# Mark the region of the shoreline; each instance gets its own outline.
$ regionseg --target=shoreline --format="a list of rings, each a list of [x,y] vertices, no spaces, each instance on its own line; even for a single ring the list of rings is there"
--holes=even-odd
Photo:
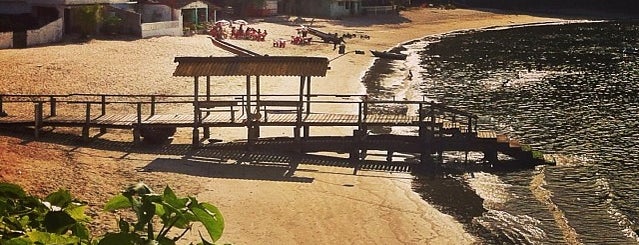
[[[11,136],[0,136],[0,147],[5,154],[0,160],[2,166],[15,165],[16,170],[6,169],[0,172],[0,180],[19,181],[28,190],[43,194],[60,187],[71,189],[72,193],[89,202],[91,213],[96,215],[99,229],[114,231],[114,217],[98,213],[104,201],[133,181],[144,181],[159,191],[163,185],[171,185],[177,192],[197,195],[198,199],[217,205],[225,216],[227,227],[220,243],[249,244],[268,244],[276,241],[286,244],[314,243],[333,244],[348,241],[358,244],[380,243],[391,244],[472,244],[477,240],[449,215],[443,214],[421,198],[412,188],[411,174],[365,171],[353,176],[350,169],[301,164],[295,177],[312,179],[311,183],[264,180],[257,178],[265,169],[246,166],[239,175],[229,168],[208,162],[204,164],[190,159],[169,154],[157,154],[129,153],[125,151],[102,150],[89,144],[81,147],[42,142],[29,142],[19,146],[20,140]],[[166,91],[180,90],[190,92],[190,79],[155,77],[134,74],[158,73],[165,76],[174,64],[165,64],[169,57],[180,55],[200,55],[213,52],[218,55],[229,55],[211,48],[205,37],[185,38],[160,37],[125,43],[118,41],[95,41],[79,45],[73,44],[13,51],[0,50],[0,58],[5,63],[6,54],[13,55],[15,67],[1,72],[0,84],[10,91],[16,86],[10,82],[22,76],[26,81],[18,91],[89,91],[102,92],[120,88],[125,92],[148,91],[147,87],[153,82],[164,85],[153,90]],[[375,24],[359,28],[368,33],[393,34],[389,36],[374,36],[370,42],[358,40],[348,43],[348,50],[388,47],[393,43],[397,46],[435,34],[418,34],[414,32],[434,32],[445,29],[451,32],[461,25],[471,25],[469,29],[488,24],[545,19],[537,17],[513,17],[509,19],[507,14],[497,14],[465,10],[424,10],[404,13],[409,16],[430,13],[436,17],[430,16],[412,27],[406,23],[383,25]],[[335,60],[327,77],[316,79],[312,91],[319,93],[342,91],[360,93],[367,90],[362,80],[375,63],[375,57],[348,55]],[[131,52],[137,63],[133,69],[110,61],[98,62],[60,58],[42,61],[26,59],[22,56],[51,52],[73,52],[66,49],[77,47],[80,56],[90,50],[84,45],[99,49]],[[236,41],[244,47],[258,52],[295,55],[316,54],[331,58],[336,55],[329,46],[318,44],[277,50],[247,41]],[[279,27],[272,23],[260,23],[255,26],[265,26],[273,36],[286,37],[294,27]],[[332,31],[357,29],[345,21],[326,21],[324,29]],[[87,69],[92,66],[116,67],[95,73],[75,75],[76,69]],[[238,133],[232,130],[214,131],[214,137],[224,138],[235,137]],[[215,87],[222,91],[243,89],[231,83],[239,79],[232,78],[226,85]],[[61,84],[51,87],[39,87],[41,81],[49,74],[52,80]],[[121,78],[125,80],[108,87],[100,86],[111,78]],[[178,132],[178,138],[174,143],[188,142],[188,132]],[[76,84],[71,82],[96,76],[101,81]],[[285,85],[272,83],[265,90],[272,91],[286,89]],[[438,17],[446,17],[450,23],[435,22],[439,26],[428,29]],[[130,135],[122,133],[111,137],[127,142]],[[49,172],[56,183],[37,177]],[[458,18],[465,15],[480,19],[458,22]],[[33,64],[41,64],[47,71],[32,70]],[[70,78],[61,77],[57,70],[71,72]],[[192,231],[188,241],[197,241],[198,235]],[[350,81],[337,88],[334,81]],[[152,82],[127,84],[136,79]],[[24,73],[18,66],[26,66],[30,70]],[[68,177],[68,168],[74,169],[74,173]],[[156,57],[159,61],[149,61],[148,57]],[[180,49],[173,47],[176,43],[184,46]],[[326,129],[331,133],[340,129]],[[92,188],[100,188],[98,192],[92,192]],[[270,31],[279,28],[284,32]],[[165,51],[159,52],[147,46]]]

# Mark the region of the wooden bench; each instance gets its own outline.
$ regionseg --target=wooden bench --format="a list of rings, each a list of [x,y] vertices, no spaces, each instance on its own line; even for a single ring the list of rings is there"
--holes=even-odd
[[[298,101],[258,101],[259,105],[264,115],[264,122],[268,121],[268,113],[275,114],[296,114],[301,115],[302,109],[302,102]]]
[[[235,121],[235,115],[236,111],[239,111],[239,109],[234,107],[240,106],[239,105],[241,104],[237,101],[199,101],[197,107],[198,105],[198,111],[200,114],[200,118],[202,112],[230,112],[231,117],[231,121]]]

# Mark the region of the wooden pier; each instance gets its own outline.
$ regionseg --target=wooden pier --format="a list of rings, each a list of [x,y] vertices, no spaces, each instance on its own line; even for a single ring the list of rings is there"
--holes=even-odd
[[[86,142],[91,139],[90,128],[99,128],[101,133],[106,133],[108,129],[130,129],[133,133],[133,141],[165,139],[173,134],[177,128],[191,128],[193,132],[192,145],[197,148],[242,148],[247,151],[284,152],[295,154],[319,152],[333,152],[347,154],[348,166],[353,167],[355,173],[363,167],[377,169],[412,169],[411,163],[393,162],[394,154],[409,154],[419,156],[419,166],[434,167],[433,155],[448,151],[469,152],[483,152],[484,162],[498,163],[498,153],[502,153],[527,166],[547,163],[543,154],[536,152],[503,134],[477,128],[478,116],[430,101],[412,101],[372,100],[362,95],[345,95],[313,94],[310,90],[311,76],[324,75],[329,66],[326,58],[293,57],[187,57],[176,59],[179,64],[174,75],[194,77],[194,93],[190,95],[125,95],[103,94],[37,95],[0,95],[0,112],[7,112],[0,117],[0,127],[33,127],[36,140],[41,136],[41,130],[46,127],[73,127],[82,128],[82,137]],[[260,94],[260,75],[279,76],[299,75],[299,94]],[[245,75],[247,92],[241,95],[212,95],[210,90],[211,76],[232,76]],[[211,130],[225,127],[245,128],[247,133],[246,141],[211,144],[205,144],[211,135]],[[316,136],[311,132],[318,127],[347,127],[352,130],[352,135]],[[260,130],[267,127],[289,127],[292,131],[290,137],[268,138],[260,137]],[[404,132],[416,132],[411,135],[373,134],[369,129],[374,127],[399,127],[408,128]],[[379,167],[366,163],[369,151],[384,151],[387,161]],[[192,107],[192,113],[167,113],[167,108],[185,108]],[[333,113],[320,108],[347,108],[355,113]],[[199,79],[205,76],[207,88],[204,94],[199,91]],[[403,108],[403,113],[388,113],[378,108]],[[250,88],[254,81],[255,91]]]

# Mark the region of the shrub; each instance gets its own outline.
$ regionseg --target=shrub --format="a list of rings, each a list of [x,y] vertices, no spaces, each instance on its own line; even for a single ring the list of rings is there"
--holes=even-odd
[[[208,236],[213,242],[218,240],[221,236],[224,228],[224,220],[218,209],[213,205],[203,202],[199,202],[193,197],[179,197],[167,186],[162,194],[153,193],[149,187],[141,183],[132,186],[110,200],[105,206],[106,211],[129,209],[134,212],[137,220],[130,223],[122,219],[118,221],[120,231],[116,233],[107,233],[104,237],[92,238],[86,224],[91,220],[85,213],[86,205],[72,197],[68,190],[60,190],[49,195],[43,200],[27,194],[20,186],[8,183],[0,183],[0,244],[7,245],[42,244],[96,244],[101,245],[120,244],[147,244],[170,245],[174,244],[192,229],[192,223],[201,222],[207,231]],[[177,236],[169,237],[169,231],[174,228],[183,230]],[[155,231],[153,224],[162,224],[161,230]],[[211,244],[200,234],[202,244]]]

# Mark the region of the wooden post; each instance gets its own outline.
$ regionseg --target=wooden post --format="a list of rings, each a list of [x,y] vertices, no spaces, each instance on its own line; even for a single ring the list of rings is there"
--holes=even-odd
[[[133,130],[134,136],[134,142],[137,143],[141,142],[141,132],[142,112],[142,105],[139,101],[136,105],[136,114],[137,116],[136,121],[136,125]]]
[[[82,130],[82,138],[83,142],[88,142],[89,140],[89,135],[91,116],[91,103],[89,102],[86,103],[85,123]]]
[[[493,146],[495,145],[492,145],[483,150],[484,157],[484,160],[492,164],[496,163],[498,162],[498,158],[497,155],[498,155],[496,147]]]
[[[211,101],[211,85],[210,87],[211,80],[210,76],[206,76],[206,89],[205,87],[206,93],[206,101]],[[210,127],[203,127],[203,136],[205,139],[209,139],[210,137]],[[209,116],[210,114],[211,113],[207,111],[205,116]],[[199,115],[200,117],[201,119],[201,115]]]
[[[43,106],[42,102],[38,102],[33,106],[35,107],[34,114],[34,135],[35,139],[38,139],[39,137],[39,133],[40,129],[42,126],[42,122]]]
[[[156,114],[156,97],[155,95],[151,95],[151,100],[150,111],[150,115],[153,116]]]
[[[105,95],[101,95],[101,117],[106,115],[106,97]],[[107,133],[107,127],[100,127],[100,134],[104,134]]]
[[[246,106],[247,114],[246,127],[247,125],[247,137],[248,147],[249,151],[252,147],[251,146],[253,142],[252,131],[252,121],[253,117],[251,107],[251,85],[250,87],[251,79],[247,74],[246,79],[246,90],[247,102]]]
[[[56,98],[52,96],[50,98],[50,117],[53,117],[57,115],[56,108]]]
[[[199,140],[200,142],[199,133],[199,125],[200,121],[199,112],[199,77],[195,75],[194,80],[194,100],[193,104],[194,108],[194,116],[193,131],[192,146],[195,147],[199,147]]]
[[[364,146],[364,137],[366,137],[366,131],[358,130],[353,130],[353,142],[351,150],[349,154],[349,158],[352,166],[353,166],[353,174],[356,175],[360,168],[362,163],[366,157],[366,150]]]
[[[101,116],[107,115],[106,114],[106,95],[101,95]]]
[[[206,79],[206,101],[210,101],[211,99],[211,85],[210,87],[211,81],[210,76],[207,76]]]
[[[310,76],[306,76],[307,86],[306,91],[307,89],[307,92],[306,97],[307,95],[306,102],[306,110],[307,108],[306,114],[309,115],[311,111],[311,100],[310,102],[311,96],[311,78]]]

